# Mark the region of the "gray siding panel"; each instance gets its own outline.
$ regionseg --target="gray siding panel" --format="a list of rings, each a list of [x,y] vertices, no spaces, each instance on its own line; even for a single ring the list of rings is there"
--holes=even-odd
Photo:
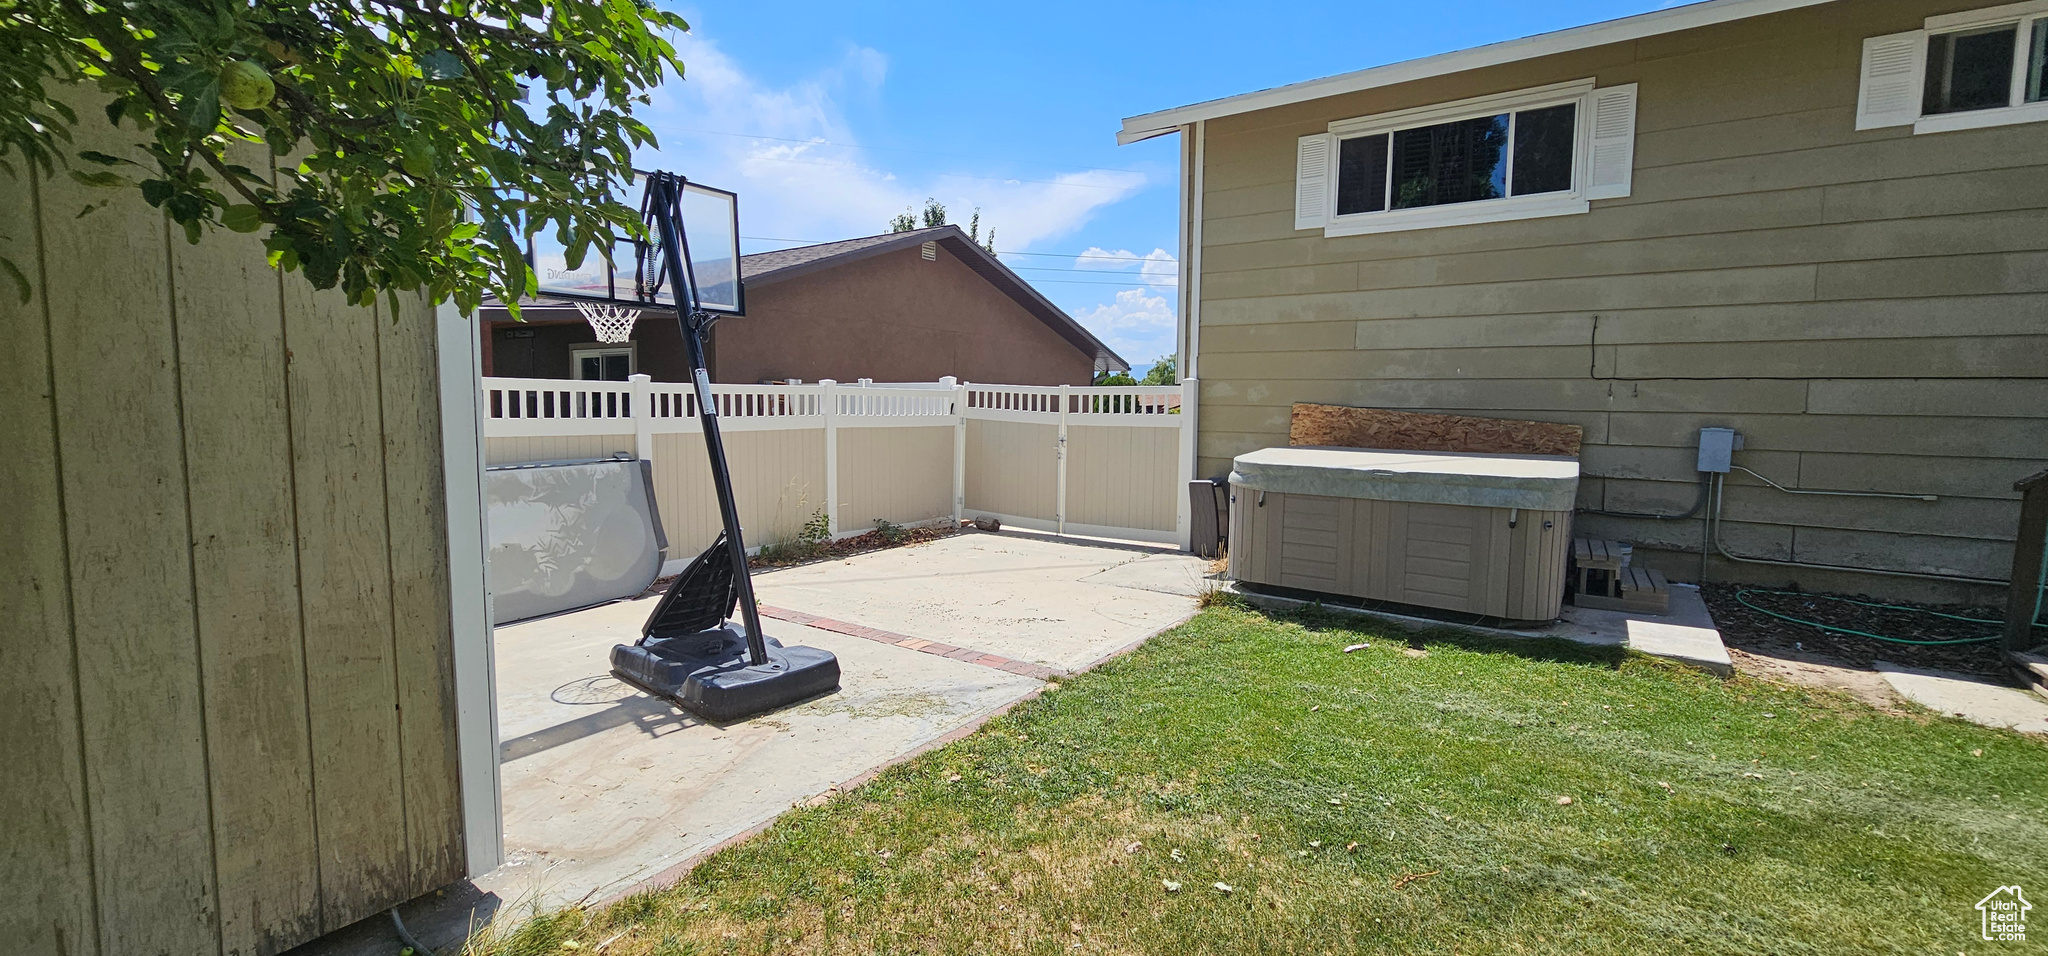
[[[1917,27],[1926,16],[1984,4],[1878,0],[1834,4],[1210,121],[1207,125],[1201,292],[1202,474],[1225,472],[1231,455],[1285,442],[1289,404],[1307,401],[1573,422],[1587,428],[1582,507],[1683,512],[1697,493],[1692,451],[1699,426],[1737,427],[1748,440],[1737,460],[1791,487],[1940,495],[1940,502],[1788,496],[1738,472],[1728,483],[1724,543],[1750,556],[1991,577],[2004,576],[2018,507],[2009,485],[2048,460],[2048,138],[2048,122],[1918,136],[1905,129],[1853,130],[1861,39]],[[1581,215],[1339,238],[1292,229],[1293,141],[1335,120],[1590,76],[1602,85],[1641,84],[1633,193]],[[1581,515],[1584,531],[1638,541],[1648,562],[1685,581],[1698,575],[1698,549],[1701,525]],[[1708,575],[1878,592],[1962,598],[1968,589],[1715,562]]]

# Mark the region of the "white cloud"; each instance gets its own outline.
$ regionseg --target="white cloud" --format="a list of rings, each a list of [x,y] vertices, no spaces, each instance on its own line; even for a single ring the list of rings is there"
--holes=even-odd
[[[1143,367],[1159,356],[1173,353],[1176,349],[1176,310],[1167,296],[1151,294],[1143,288],[1118,291],[1112,302],[1075,313],[1079,322],[1135,366]]]
[[[886,54],[860,46],[810,77],[780,88],[759,81],[709,39],[684,35],[677,46],[688,69],[686,80],[665,84],[642,116],[663,143],[660,151],[641,160],[741,194],[742,233],[752,236],[828,240],[878,233],[906,207],[921,207],[926,197],[937,197],[961,223],[979,206],[984,228],[995,227],[1002,249],[1014,251],[1074,233],[1101,207],[1125,199],[1147,185],[1144,174],[1095,170],[1019,179],[982,178],[987,171],[972,169],[900,175],[856,145],[860,141],[840,103],[846,99],[876,96],[889,74]]]
[[[1155,248],[1152,252],[1140,255],[1129,250],[1109,250],[1092,246],[1076,257],[1075,266],[1081,269],[1112,271],[1134,271],[1149,287],[1178,289],[1178,262],[1174,255],[1161,248]]]

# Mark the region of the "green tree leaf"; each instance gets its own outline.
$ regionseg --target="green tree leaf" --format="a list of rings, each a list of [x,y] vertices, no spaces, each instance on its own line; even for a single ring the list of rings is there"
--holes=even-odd
[[[623,195],[634,149],[656,145],[654,134],[635,115],[652,88],[684,70],[671,41],[688,23],[644,0],[468,0],[455,7],[398,0],[365,4],[349,0],[166,0],[129,4],[45,0],[0,0],[0,155],[54,176],[76,121],[65,87],[83,78],[114,127],[134,141],[84,154],[79,182],[137,190],[193,240],[217,228],[265,231],[266,259],[321,288],[339,287],[349,301],[373,301],[375,292],[420,291],[473,308],[489,294],[512,300],[537,286],[521,252],[542,223],[575,238],[578,249],[606,249],[641,233],[634,197]],[[253,77],[257,68],[275,85],[274,96],[224,117],[220,77],[232,65]],[[275,163],[251,162],[251,143],[266,145]],[[109,167],[138,165],[126,179]]]
[[[460,78],[465,74],[465,67],[459,56],[446,50],[436,50],[422,57],[417,61],[426,79],[436,81]]]
[[[261,211],[254,204],[239,204],[226,207],[221,216],[221,224],[236,233],[249,233],[257,231],[263,225]]]

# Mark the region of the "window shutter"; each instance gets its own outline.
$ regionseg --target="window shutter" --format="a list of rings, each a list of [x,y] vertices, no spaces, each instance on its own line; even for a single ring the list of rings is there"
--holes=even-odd
[[[1590,95],[1590,110],[1592,121],[1585,197],[1589,199],[1625,198],[1631,191],[1637,91],[1636,83],[1594,90]]]
[[[1923,30],[1864,39],[1855,129],[1860,130],[1912,124],[1919,118],[1921,106],[1920,86],[1926,47]]]
[[[1321,228],[1327,224],[1335,168],[1335,137],[1327,133],[1302,136],[1298,141],[1295,229]]]

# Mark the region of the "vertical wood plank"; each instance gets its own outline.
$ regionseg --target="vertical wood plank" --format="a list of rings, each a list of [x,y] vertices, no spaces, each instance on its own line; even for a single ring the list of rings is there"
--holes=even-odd
[[[1508,528],[1507,515],[1496,509],[1473,508],[1475,523],[1483,525],[1485,550],[1481,551],[1475,541],[1474,560],[1485,564],[1483,571],[1474,574],[1477,600],[1486,608],[1485,613],[1499,617],[1509,616],[1509,600],[1512,542],[1517,530]],[[1531,520],[1531,513],[1525,510],[1516,517],[1517,524]]]
[[[400,296],[398,313],[377,323],[381,367],[386,500],[390,521],[391,602],[394,627],[406,828],[411,868],[407,895],[418,895],[460,879],[465,868],[449,593],[447,542],[444,535],[431,533],[447,523],[440,436],[440,405],[435,320],[432,308],[417,296]]]
[[[1331,590],[1336,593],[1354,596],[1358,595],[1357,580],[1360,563],[1356,550],[1356,517],[1362,503],[1359,499],[1340,497],[1335,500],[1335,513],[1332,523],[1335,534],[1335,551]]]
[[[0,690],[0,726],[7,727],[7,772],[0,775],[0,815],[10,834],[0,842],[0,939],[25,956],[92,956],[98,952],[91,853],[80,736],[71,608],[45,296],[34,183],[0,174],[0,254],[15,263],[33,283],[33,299],[22,304],[4,280],[0,280],[0,338],[11,346],[0,350],[0,479],[11,498],[7,524],[10,539],[0,553]]]
[[[1543,567],[1532,587],[1532,593],[1537,599],[1531,603],[1536,609],[1536,616],[1543,618],[1555,617],[1561,610],[1562,585],[1567,573],[1565,555],[1570,545],[1572,512],[1547,512],[1543,517],[1550,521],[1550,526],[1542,531],[1540,548]]]
[[[166,220],[132,193],[90,189],[61,176],[43,183],[41,215],[52,361],[79,677],[79,705],[103,952],[189,954],[219,951],[219,935],[203,705],[197,647],[176,350],[171,319]],[[87,121],[78,128],[73,146],[146,161],[130,141],[135,133]],[[108,205],[80,219],[79,210],[104,200]],[[79,103],[80,115],[97,115],[96,103]]]
[[[295,561],[291,458],[279,276],[266,266],[261,239],[220,230],[196,247],[177,239],[169,246],[187,474],[191,488],[193,580],[205,697],[224,953],[274,953],[318,934],[319,899],[298,581]]]
[[[1382,590],[1385,577],[1384,543],[1385,525],[1384,514],[1385,502],[1372,499],[1359,499],[1357,507],[1358,539],[1362,553],[1360,559],[1362,567],[1354,593],[1363,597],[1377,599]]]
[[[1367,597],[1372,565],[1370,520],[1373,502],[1368,499],[1350,499],[1343,517],[1342,532],[1340,536],[1340,560],[1346,562],[1346,572],[1343,579],[1346,594],[1359,597]]]
[[[1540,571],[1541,557],[1534,548],[1540,536],[1534,531],[1534,526],[1525,523],[1507,534],[1509,545],[1505,562],[1501,570],[1505,583],[1507,616],[1513,618],[1527,618],[1523,612],[1529,605],[1529,584]]]
[[[1238,496],[1238,500],[1229,502],[1228,514],[1229,530],[1226,540],[1226,565],[1229,576],[1234,580],[1243,581],[1252,580],[1251,556],[1254,550],[1251,543],[1256,533],[1248,515],[1240,504],[1247,492],[1237,486],[1230,486],[1229,493]]]
[[[1386,592],[1383,599],[1412,604],[1407,589],[1406,574],[1409,504],[1405,502],[1384,502],[1387,524],[1382,536]]]
[[[405,898],[410,885],[401,769],[385,498],[376,311],[349,307],[337,291],[316,292],[303,279],[283,283],[301,591],[303,596],[308,701],[319,850],[323,930],[332,930]]]
[[[1264,508],[1259,505],[1260,492],[1253,492],[1253,508],[1261,524],[1260,559],[1263,576],[1260,580],[1285,585],[1285,575],[1282,548],[1285,536],[1285,514],[1289,499],[1287,494],[1275,492],[1265,493]]]

